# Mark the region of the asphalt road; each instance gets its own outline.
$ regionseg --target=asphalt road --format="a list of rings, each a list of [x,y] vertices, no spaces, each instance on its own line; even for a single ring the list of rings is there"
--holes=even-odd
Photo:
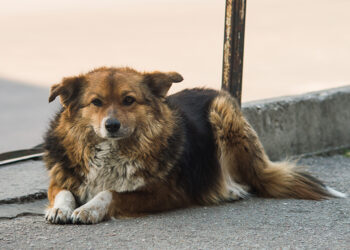
[[[249,199],[210,207],[199,207],[181,210],[134,219],[121,219],[105,222],[95,225],[53,225],[47,224],[42,216],[22,216],[12,219],[0,219],[0,249],[48,249],[52,248],[97,249],[230,249],[264,248],[274,249],[350,249],[350,199],[334,199],[317,202],[301,200],[284,200],[262,199],[253,197]],[[325,157],[316,157],[301,159],[301,163],[310,166],[310,170],[329,185],[340,191],[350,193],[350,158],[339,155]]]

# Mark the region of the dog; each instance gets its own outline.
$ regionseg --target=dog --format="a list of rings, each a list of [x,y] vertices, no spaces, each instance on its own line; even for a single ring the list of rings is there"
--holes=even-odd
[[[48,222],[56,224],[86,224],[97,223],[110,218],[133,217],[180,208],[199,205],[208,205],[237,200],[253,195],[271,198],[292,198],[318,200],[334,197],[344,197],[346,195],[329,187],[291,162],[271,162],[264,151],[256,133],[243,116],[235,99],[228,92],[202,88],[188,89],[167,97],[167,92],[173,83],[181,82],[184,78],[176,72],[139,72],[131,68],[114,68],[102,67],[81,75],[62,79],[61,83],[52,86],[49,98],[49,103],[59,96],[63,108],[53,119],[45,137],[45,152],[44,159],[50,175],[48,194],[49,203],[45,217]]]

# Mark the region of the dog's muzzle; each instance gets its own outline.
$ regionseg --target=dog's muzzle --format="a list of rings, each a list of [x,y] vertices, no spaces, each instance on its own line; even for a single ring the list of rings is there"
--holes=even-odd
[[[94,127],[94,129],[97,135],[103,138],[118,139],[124,138],[131,135],[132,131],[130,128],[123,126],[119,120],[115,118],[109,117],[105,117],[102,121],[100,126],[98,127]]]

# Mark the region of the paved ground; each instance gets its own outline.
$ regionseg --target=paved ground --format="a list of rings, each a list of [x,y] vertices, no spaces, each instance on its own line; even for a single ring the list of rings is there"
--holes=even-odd
[[[68,225],[63,226],[47,224],[42,216],[28,215],[28,212],[36,214],[42,212],[45,204],[45,200],[18,205],[14,204],[0,204],[0,247],[6,249],[17,249],[32,248],[39,249],[58,248],[101,249],[107,248],[134,249],[184,249],[261,248],[275,249],[279,248],[336,249],[350,249],[350,199],[333,199],[319,202],[299,200],[283,200],[261,199],[253,197],[247,200],[210,207],[203,207],[180,210],[136,219],[120,219],[87,226],[83,225],[76,226]],[[312,172],[331,186],[341,191],[350,193],[350,158],[339,155],[325,157],[316,157],[301,159],[301,163],[309,165]],[[9,208],[13,214],[7,217],[14,217],[16,213],[21,213],[17,218],[9,219],[4,217],[1,213],[7,213],[5,208]],[[37,174],[46,174],[44,168],[36,168]],[[1,181],[0,190],[6,190],[6,182]],[[26,176],[31,180],[33,171]],[[29,188],[28,192],[36,191]]]
[[[28,161],[10,165],[0,166],[0,186],[1,187],[0,194],[0,203],[10,203],[13,201],[20,201],[25,200],[27,196],[35,197],[35,194],[39,194],[45,192],[48,186],[48,175],[46,172],[44,164],[42,161]]]

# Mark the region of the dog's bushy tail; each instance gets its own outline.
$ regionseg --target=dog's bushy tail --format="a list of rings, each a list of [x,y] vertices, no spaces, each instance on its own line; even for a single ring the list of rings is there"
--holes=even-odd
[[[308,173],[302,168],[291,162],[271,162],[265,152],[260,142],[256,133],[243,116],[235,100],[227,93],[221,92],[213,101],[209,110],[209,117],[218,145],[218,153],[220,156],[221,166],[230,169],[231,178],[237,182],[249,187],[251,192],[255,192],[258,196],[274,198],[293,198],[319,200],[331,197],[346,197],[344,194],[326,186],[320,181]]]
[[[277,198],[293,198],[304,199],[319,200],[334,197],[345,197],[345,194],[344,194],[324,185],[321,181],[311,175],[301,167],[289,162],[279,162],[275,163],[268,161],[266,166],[260,169],[256,169],[257,173],[257,183],[253,183],[255,191],[259,196]]]

